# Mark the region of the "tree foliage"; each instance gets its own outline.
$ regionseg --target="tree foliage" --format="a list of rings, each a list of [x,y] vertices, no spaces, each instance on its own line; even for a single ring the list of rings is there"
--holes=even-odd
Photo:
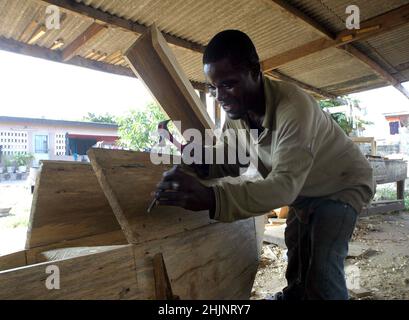
[[[355,121],[344,113],[343,112],[331,113],[332,118],[333,118],[348,136],[354,129],[358,129],[363,130],[366,125],[373,124],[369,122],[362,119],[356,119]],[[355,99],[352,99],[346,96],[337,99],[319,100],[319,104],[322,109],[325,109],[344,105],[348,105],[357,106],[359,103],[359,101]]]
[[[106,123],[115,124],[117,123],[116,118],[115,116],[108,113],[97,115],[98,114],[88,112],[87,116],[84,116],[82,120],[87,121],[101,123]]]
[[[158,142],[158,138],[152,134],[157,131],[157,127],[159,122],[167,119],[167,117],[160,107],[154,103],[150,103],[145,110],[132,110],[126,115],[117,119],[119,127],[120,145],[127,148],[140,151],[145,151],[151,149]]]

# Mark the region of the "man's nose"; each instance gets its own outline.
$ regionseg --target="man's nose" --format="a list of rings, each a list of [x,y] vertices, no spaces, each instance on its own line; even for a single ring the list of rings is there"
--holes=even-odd
[[[226,98],[226,93],[224,89],[225,88],[217,88],[216,91],[216,95],[215,97],[218,102],[223,102]]]

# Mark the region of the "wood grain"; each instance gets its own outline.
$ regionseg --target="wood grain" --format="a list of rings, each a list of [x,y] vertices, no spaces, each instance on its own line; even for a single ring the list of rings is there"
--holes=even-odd
[[[197,129],[204,133],[206,129],[214,129],[214,125],[201,102],[177,61],[162,35],[155,26],[152,26],[132,45],[124,55],[131,68],[138,77],[152,94],[163,109],[174,122],[176,120],[181,121],[181,131],[192,128]]]
[[[37,181],[33,199],[26,246],[27,249],[95,235],[120,230],[120,227],[105,196],[100,187],[90,164],[75,162],[53,161],[44,161]],[[112,243],[103,242],[99,245],[108,245]]]
[[[117,150],[95,149],[88,150],[88,155],[100,184],[126,236],[129,243],[139,243],[162,238],[212,223],[207,212],[194,212],[175,207],[158,206],[151,213],[147,214],[147,209],[154,196],[150,194],[156,190],[156,184],[161,180],[163,172],[170,169],[173,165],[156,165],[151,162],[149,153]]]

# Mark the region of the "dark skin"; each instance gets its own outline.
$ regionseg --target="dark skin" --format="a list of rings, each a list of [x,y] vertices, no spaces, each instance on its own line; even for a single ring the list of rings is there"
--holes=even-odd
[[[262,124],[265,114],[265,105],[263,83],[259,67],[252,69],[242,65],[233,64],[228,58],[218,61],[210,63],[204,65],[204,71],[209,88],[210,93],[214,96],[221,106],[226,112],[228,117],[234,120],[247,118],[251,129],[258,129],[259,134],[263,131]],[[160,205],[178,206],[193,211],[210,210],[211,214],[215,209],[215,198],[214,193],[211,187],[207,187],[198,181],[195,177],[182,171],[179,166],[175,166],[172,170],[165,172],[161,181],[157,186],[155,195]]]

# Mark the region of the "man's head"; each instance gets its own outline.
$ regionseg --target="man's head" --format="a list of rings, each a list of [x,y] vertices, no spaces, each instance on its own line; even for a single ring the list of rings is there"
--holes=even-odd
[[[252,103],[260,92],[260,69],[259,58],[254,45],[249,37],[243,32],[236,30],[227,30],[219,33],[213,37],[206,48],[203,57],[204,72],[209,86],[210,93],[213,94],[231,119],[238,119],[243,117],[248,110],[252,108]]]

